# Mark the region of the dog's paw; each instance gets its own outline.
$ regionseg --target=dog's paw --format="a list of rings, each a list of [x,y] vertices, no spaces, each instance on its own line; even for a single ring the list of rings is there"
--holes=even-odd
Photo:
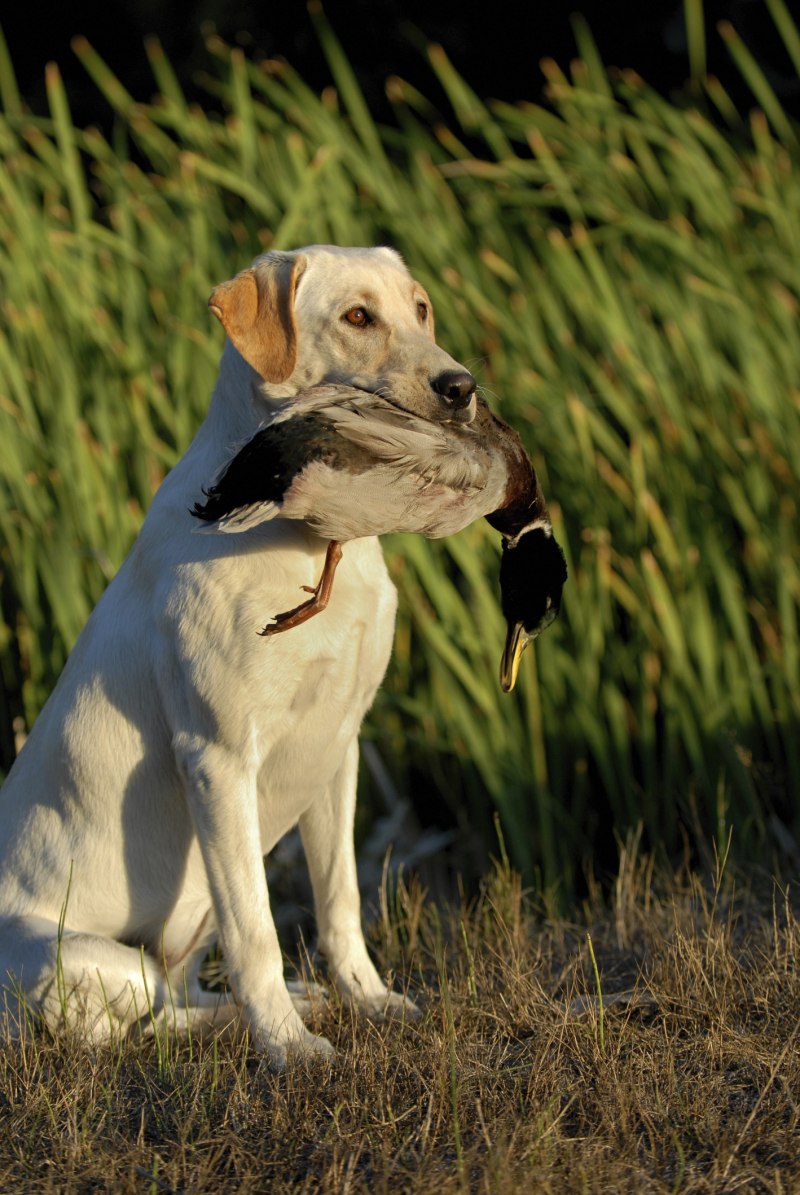
[[[321,1035],[316,1035],[306,1031],[303,1035],[299,1035],[285,1042],[268,1039],[256,1042],[256,1047],[271,1070],[282,1072],[290,1062],[316,1063],[333,1063],[337,1056],[336,1050],[328,1039]]]
[[[418,1006],[409,998],[400,993],[390,991],[381,997],[359,1002],[361,1009],[371,1020],[381,1022],[388,1020],[399,1021],[415,1021],[421,1019],[422,1013]]]
[[[292,1041],[287,1048],[288,1057],[311,1062],[333,1062],[337,1056],[337,1052],[329,1040],[322,1035],[318,1035],[307,1032],[303,1038]]]

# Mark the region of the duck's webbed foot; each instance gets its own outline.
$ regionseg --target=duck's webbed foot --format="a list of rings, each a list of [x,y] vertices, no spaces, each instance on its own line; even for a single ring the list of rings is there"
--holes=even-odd
[[[335,570],[342,556],[342,549],[340,543],[334,540],[329,542],[322,574],[316,588],[302,586],[304,590],[312,594],[311,598],[292,609],[274,616],[274,622],[257,633],[262,636],[268,636],[289,630],[296,626],[300,625],[326,608],[331,594]]]

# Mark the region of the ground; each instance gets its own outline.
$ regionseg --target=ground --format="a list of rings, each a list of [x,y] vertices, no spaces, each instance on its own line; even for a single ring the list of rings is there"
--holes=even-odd
[[[475,900],[439,909],[417,884],[396,883],[384,894],[371,936],[377,959],[417,1001],[424,1015],[418,1022],[371,1024],[332,997],[319,1003],[312,1022],[339,1050],[335,1065],[295,1063],[275,1074],[241,1040],[224,1044],[134,1040],[96,1054],[37,1033],[0,1051],[0,1191],[229,1192],[665,1192],[786,1192],[800,1190],[800,929],[791,892],[762,880],[746,883],[720,867],[709,879],[694,874],[655,879],[651,865],[626,854],[610,896],[593,895],[571,921],[556,916],[524,893],[517,875],[499,864]]]

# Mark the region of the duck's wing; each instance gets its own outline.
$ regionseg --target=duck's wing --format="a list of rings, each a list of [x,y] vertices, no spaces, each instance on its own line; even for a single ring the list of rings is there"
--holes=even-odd
[[[300,415],[290,420],[273,422],[261,429],[241,447],[204,492],[206,499],[205,503],[195,503],[191,513],[209,524],[204,530],[211,532],[243,532],[281,515],[285,496],[297,474],[311,462],[335,455],[338,446],[333,431],[311,415]]]
[[[471,432],[470,425],[430,422],[373,395],[362,398],[349,398],[323,408],[319,414],[343,442],[349,444],[376,467],[383,463],[392,471],[411,474],[423,480],[456,490],[469,490],[485,487],[489,476],[491,461],[480,436]]]
[[[209,519],[205,525],[198,526],[194,530],[200,534],[239,533],[251,530],[281,515],[281,504],[272,502],[260,502],[237,508],[229,513],[216,518]],[[202,517],[195,508],[191,513]]]

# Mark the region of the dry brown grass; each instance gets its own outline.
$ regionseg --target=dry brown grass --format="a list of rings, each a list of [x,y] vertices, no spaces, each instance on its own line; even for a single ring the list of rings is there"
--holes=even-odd
[[[242,1045],[130,1043],[97,1055],[35,1035],[0,1052],[0,1187],[3,1191],[226,1192],[649,1192],[786,1192],[800,1190],[800,926],[791,899],[776,886],[766,897],[721,878],[707,885],[694,875],[656,884],[647,865],[626,854],[611,902],[588,901],[580,924],[549,917],[526,900],[515,875],[499,866],[471,906],[439,911],[415,885],[395,887],[372,933],[377,956],[409,987],[425,1011],[419,1023],[371,1025],[332,999],[315,1021],[340,1050],[335,1067],[295,1065],[273,1074]]]

